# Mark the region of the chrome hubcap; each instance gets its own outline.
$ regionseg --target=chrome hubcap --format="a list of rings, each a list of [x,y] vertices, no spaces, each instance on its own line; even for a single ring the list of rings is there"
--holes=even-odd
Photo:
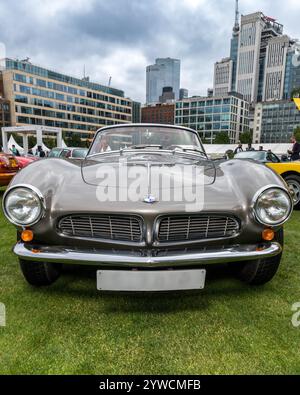
[[[287,182],[292,195],[293,199],[295,205],[299,203],[300,201],[300,185],[297,181],[293,180],[290,180]]]

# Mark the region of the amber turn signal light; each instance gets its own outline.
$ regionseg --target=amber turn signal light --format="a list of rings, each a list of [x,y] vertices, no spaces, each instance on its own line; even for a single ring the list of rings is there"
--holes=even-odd
[[[30,230],[23,230],[21,234],[21,237],[22,241],[27,242],[29,242],[33,240],[33,232]]]
[[[263,240],[267,241],[271,241],[274,240],[275,234],[275,232],[271,229],[266,229],[262,232],[262,236]]]

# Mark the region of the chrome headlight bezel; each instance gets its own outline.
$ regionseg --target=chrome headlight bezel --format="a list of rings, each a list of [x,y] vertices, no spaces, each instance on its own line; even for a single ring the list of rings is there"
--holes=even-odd
[[[7,219],[13,224],[19,227],[25,228],[30,227],[38,223],[45,214],[46,209],[44,196],[42,194],[37,188],[31,185],[27,184],[18,184],[13,186],[6,191],[5,192],[3,197],[2,204],[3,211]],[[7,198],[13,191],[17,190],[18,189],[26,189],[30,192],[35,194],[39,201],[40,207],[40,211],[37,217],[32,221],[28,223],[22,223],[11,216],[7,210],[6,204]]]
[[[268,185],[268,186],[261,188],[255,195],[252,202],[252,209],[254,213],[255,219],[261,224],[265,226],[272,227],[277,227],[282,225],[289,220],[293,211],[293,201],[291,196],[287,189],[284,188],[277,185]],[[259,202],[259,199],[266,193],[273,190],[275,190],[280,191],[285,194],[288,199],[290,203],[290,206],[288,211],[284,218],[277,222],[272,221],[268,222],[264,221],[258,214],[257,210],[257,206]]]

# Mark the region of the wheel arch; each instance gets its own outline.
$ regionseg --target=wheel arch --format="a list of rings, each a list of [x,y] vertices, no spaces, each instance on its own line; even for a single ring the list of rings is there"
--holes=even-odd
[[[294,175],[299,177],[300,179],[300,173],[296,171],[292,170],[288,171],[283,172],[285,173],[280,174],[282,178],[284,178],[285,180],[286,177]]]

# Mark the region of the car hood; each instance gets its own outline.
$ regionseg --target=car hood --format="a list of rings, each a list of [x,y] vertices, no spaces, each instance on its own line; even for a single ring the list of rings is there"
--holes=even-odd
[[[82,177],[85,183],[92,185],[104,185],[108,187],[123,188],[128,188],[138,181],[141,187],[149,187],[149,183],[154,180],[163,180],[160,185],[160,189],[174,188],[178,187],[182,188],[182,180],[184,183],[185,187],[193,187],[197,185],[210,185],[215,182],[216,170],[214,162],[195,155],[188,155],[161,153],[153,153],[133,152],[135,153],[117,154],[107,154],[99,155],[85,159],[82,164]]]

